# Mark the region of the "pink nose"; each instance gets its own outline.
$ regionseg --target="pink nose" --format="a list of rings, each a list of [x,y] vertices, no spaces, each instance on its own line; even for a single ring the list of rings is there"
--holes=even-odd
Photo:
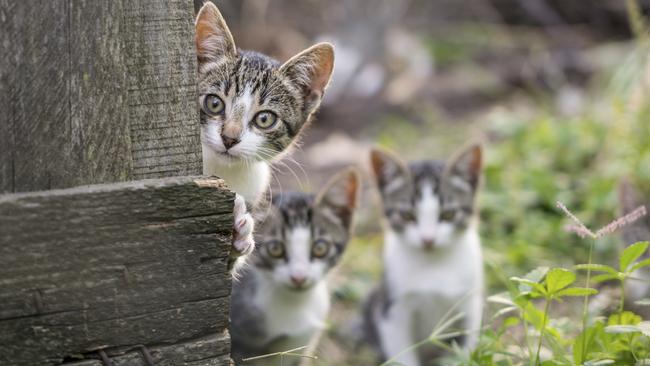
[[[424,239],[422,240],[424,248],[424,249],[429,250],[434,249],[432,248],[436,245],[435,244],[433,239]]]
[[[290,278],[292,283],[297,287],[301,287],[306,281],[306,277],[301,275],[291,275]]]

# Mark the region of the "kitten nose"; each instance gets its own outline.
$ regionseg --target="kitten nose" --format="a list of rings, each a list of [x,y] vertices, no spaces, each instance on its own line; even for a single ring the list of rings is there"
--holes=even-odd
[[[301,275],[291,275],[290,278],[292,283],[297,287],[301,287],[306,281],[306,277]]]
[[[223,144],[226,149],[227,150],[234,146],[235,145],[240,142],[240,140],[236,138],[232,138],[224,135],[222,134],[221,136]]]
[[[433,239],[424,239],[422,240],[424,248],[424,249],[429,250],[434,249],[432,248],[436,245],[435,244]]]

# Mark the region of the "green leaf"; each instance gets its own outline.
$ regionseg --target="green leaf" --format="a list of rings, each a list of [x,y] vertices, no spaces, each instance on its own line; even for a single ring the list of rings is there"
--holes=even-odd
[[[539,283],[523,278],[515,277],[511,277],[510,280],[516,282],[517,282],[528,287],[529,288],[521,288],[521,285],[519,289],[523,292],[529,292],[533,289],[543,294],[547,293],[546,292],[546,289]]]
[[[638,315],[630,311],[623,311],[625,312],[612,314],[608,319],[607,325],[635,325],[641,322],[642,318]]]
[[[597,321],[593,326],[589,327],[582,333],[577,336],[573,343],[573,356],[574,364],[581,365],[590,358],[590,354],[597,352],[602,349],[601,343],[597,341],[603,334],[604,325],[601,321]]]
[[[572,272],[566,269],[560,268],[553,268],[547,273],[545,282],[548,290],[549,294],[553,294],[566,287],[572,284],[576,280],[576,275]]]
[[[595,289],[591,288],[571,287],[572,288],[568,288],[558,291],[556,294],[557,297],[570,296],[581,296],[594,295],[598,293],[599,292]]]
[[[603,274],[597,275],[591,278],[591,281],[595,283],[600,283],[609,280],[618,280],[620,279],[617,273],[616,275],[615,275],[607,273],[605,274]]]
[[[509,328],[517,325],[521,322],[519,318],[517,317],[508,317],[503,321],[503,325],[505,328]]]
[[[620,259],[620,272],[627,272],[629,266],[642,255],[647,250],[648,246],[648,242],[637,242],[627,247],[622,253]]]
[[[598,264],[580,264],[575,266],[576,269],[585,270],[597,271],[602,272],[606,272],[612,274],[617,274],[618,272],[617,270],[612,267],[606,265]]]
[[[646,259],[645,259],[636,263],[630,268],[629,273],[631,273],[635,272],[635,271],[645,267],[650,266],[650,258]]]

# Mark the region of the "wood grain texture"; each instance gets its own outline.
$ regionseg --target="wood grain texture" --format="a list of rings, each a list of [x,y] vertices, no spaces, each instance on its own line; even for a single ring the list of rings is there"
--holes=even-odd
[[[69,94],[69,70],[67,4],[62,1],[39,1],[29,2],[2,0],[0,4],[0,42],[3,48],[0,69],[3,92],[0,115],[4,139],[11,139],[7,145],[3,144],[2,150],[0,191],[47,189],[61,184],[66,178],[65,156],[69,155],[70,148],[67,144],[70,127]],[[52,159],[52,155],[58,155],[58,159]]]
[[[227,335],[230,282],[227,263],[230,246],[234,194],[225,188],[223,181],[215,178],[179,177],[73,188],[41,192],[0,195],[0,329],[0,365],[52,365],[84,356],[95,357],[97,349],[126,350],[142,344],[160,348],[161,357],[170,351],[185,363],[175,363],[173,358],[160,364],[211,365],[228,358],[229,344]],[[183,352],[186,347],[197,347],[207,354],[205,363],[192,352]],[[208,337],[205,345],[192,340]],[[124,365],[135,364],[124,360]]]
[[[19,192],[70,187],[82,184],[104,183],[146,178],[201,174],[201,155],[196,88],[196,58],[194,48],[193,4],[187,1],[123,0],[100,1],[80,0],[44,0],[22,1],[0,0],[0,188],[0,192]]]
[[[192,2],[184,0],[165,1],[151,0],[131,0],[125,8],[124,18],[127,34],[132,35],[125,40],[128,79],[130,124],[132,140],[133,170],[132,176],[136,179],[179,175],[202,174],[197,88],[197,67],[194,43],[194,19]]]
[[[218,366],[229,365],[230,359],[228,354],[229,350],[230,338],[226,329],[219,334],[201,338],[178,344],[163,346],[147,347],[150,356],[156,366]],[[131,349],[133,348],[107,353],[107,356],[114,366],[136,366],[143,365],[145,357],[141,348]],[[63,364],[67,366],[104,366],[99,359],[88,359],[81,361],[74,361]],[[87,357],[92,357],[99,358],[99,355],[87,355]]]

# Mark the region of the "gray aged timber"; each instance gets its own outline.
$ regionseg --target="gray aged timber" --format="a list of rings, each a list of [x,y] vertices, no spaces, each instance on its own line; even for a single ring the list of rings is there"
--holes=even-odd
[[[231,238],[233,193],[224,188],[223,181],[215,178],[178,177],[38,192],[0,195],[0,332],[0,365],[56,365],[63,362],[81,365],[99,365],[97,349],[105,349],[115,365],[144,365],[138,345],[146,345],[157,365],[222,365],[228,363],[229,339],[227,332],[230,283],[227,262]]]
[[[72,187],[78,185],[163,177],[201,174],[201,166],[198,117],[196,103],[196,65],[193,38],[193,5],[191,1],[121,0],[100,1],[78,0],[34,0],[26,1],[0,0],[0,192],[18,192]]]

